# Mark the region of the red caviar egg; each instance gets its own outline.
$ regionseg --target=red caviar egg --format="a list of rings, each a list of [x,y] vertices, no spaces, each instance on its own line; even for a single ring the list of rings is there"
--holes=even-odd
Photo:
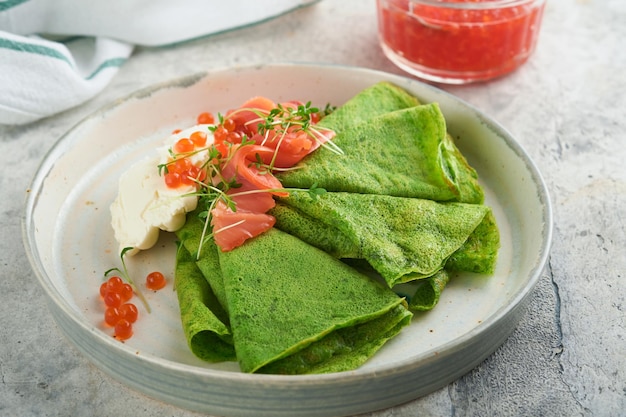
[[[120,294],[116,292],[110,291],[105,294],[104,298],[104,302],[107,307],[117,307],[121,305],[122,303],[122,299]]]
[[[108,282],[105,282],[101,284],[100,289],[100,296],[103,297],[108,291]]]
[[[138,315],[138,309],[134,304],[130,303],[126,303],[116,307],[109,307],[105,310],[104,315],[104,320],[107,325],[114,327],[120,320],[124,319],[132,323],[136,322]]]
[[[125,319],[121,319],[114,325],[115,331],[114,335],[116,339],[121,340],[127,340],[132,336],[133,332],[133,327],[131,322]]]
[[[120,317],[121,317],[131,323],[137,322],[136,321],[138,317],[138,310],[136,306],[134,304],[130,303],[125,303],[120,306],[118,310],[119,310]]]
[[[106,324],[112,327],[119,321],[121,317],[119,309],[116,307],[108,307],[105,311],[104,316],[104,320]]]
[[[236,126],[236,122],[232,119],[229,118],[225,120],[224,121],[222,125],[226,131],[231,132],[232,132],[235,130]]]
[[[146,284],[147,288],[155,291],[164,288],[166,284],[166,280],[163,274],[157,271],[148,274],[146,278]]]
[[[207,132],[197,131],[191,134],[189,138],[194,144],[195,146],[199,147],[203,147],[206,145],[207,139]]]
[[[215,120],[215,119],[212,113],[208,112],[202,112],[204,113],[200,113],[197,117],[197,123],[200,124],[214,124]]]
[[[217,127],[213,133],[214,137],[214,141],[217,145],[217,143],[222,143],[226,141],[228,137],[228,133],[230,133],[224,128],[225,127],[221,125]]]
[[[122,288],[124,283],[122,279],[118,276],[112,276],[100,286],[100,294],[103,298],[109,291],[120,292]]]
[[[191,167],[181,174],[181,183],[186,185],[190,185],[194,184],[198,181],[203,181],[206,177],[206,171],[195,166],[191,166]]]
[[[122,302],[125,302],[131,299],[133,295],[133,289],[130,284],[126,283],[124,283],[119,293],[121,297]]]
[[[183,138],[178,140],[175,144],[173,148],[174,152],[179,153],[185,153],[192,152],[195,148],[195,146],[193,142],[188,138]]]
[[[179,173],[175,172],[168,172],[168,173],[164,175],[164,181],[167,187],[172,188],[178,188],[181,184],[181,176]]]
[[[191,167],[192,165],[191,161],[187,158],[182,158],[172,161],[172,163],[168,164],[168,172],[174,172],[181,173],[185,171]]]

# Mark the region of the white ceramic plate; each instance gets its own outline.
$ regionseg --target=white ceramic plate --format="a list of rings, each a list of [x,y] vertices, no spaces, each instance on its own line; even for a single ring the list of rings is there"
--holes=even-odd
[[[335,66],[283,64],[229,69],[191,76],[142,90],[112,104],[85,119],[61,138],[44,160],[33,181],[23,221],[25,242],[33,268],[49,298],[51,312],[64,333],[94,364],[123,383],[157,399],[189,409],[225,416],[335,416],[355,414],[393,406],[432,392],[468,372],[501,345],[517,323],[547,259],[551,236],[552,215],[547,191],[536,167],[507,131],[491,119],[455,97],[415,80],[369,70]],[[381,80],[391,81],[415,94],[424,102],[439,102],[458,146],[478,172],[486,193],[486,203],[492,206],[501,230],[502,244],[496,273],[492,276],[461,275],[452,280],[434,311],[417,315],[412,323],[362,367],[351,372],[303,376],[253,375],[241,373],[235,363],[206,364],[191,355],[182,332],[176,296],[171,288],[146,294],[154,312],[147,314],[141,309],[134,336],[124,343],[116,341],[102,322],[103,307],[97,291],[105,270],[120,265],[118,250],[110,225],[109,205],[115,197],[118,178],[129,165],[153,149],[171,130],[191,125],[200,111],[222,111],[236,107],[252,96],[265,95],[279,101],[294,99],[313,102],[315,106],[340,105],[359,91]],[[174,262],[174,238],[164,234],[157,247],[127,260],[130,272],[138,282],[151,270],[160,270],[172,277]]]

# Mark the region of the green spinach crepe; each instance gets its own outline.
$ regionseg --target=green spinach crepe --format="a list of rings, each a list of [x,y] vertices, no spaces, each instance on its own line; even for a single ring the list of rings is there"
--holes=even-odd
[[[406,282],[429,277],[445,267],[454,253],[461,252],[454,258],[453,269],[484,273],[493,273],[499,242],[499,235],[490,208],[484,205],[460,203],[441,203],[429,200],[382,195],[333,192],[312,199],[306,191],[292,191],[288,197],[281,199],[271,213],[278,219],[275,226],[339,258],[364,259],[379,273],[390,287]]]
[[[294,170],[276,174],[285,188],[308,188],[315,184],[329,191],[386,195],[426,199],[438,201],[456,201],[481,204],[484,199],[483,191],[477,181],[477,175],[456,147],[446,129],[445,119],[436,103],[406,107],[409,103],[380,99],[386,93],[396,95],[396,89],[385,83],[378,86],[376,96],[370,92],[359,94],[321,121],[320,125],[336,130],[337,134],[333,141],[344,153],[339,155],[323,147],[303,159]],[[347,106],[350,112],[342,111]]]
[[[363,90],[338,108],[320,122],[320,125],[333,130],[338,133],[378,116],[397,110],[413,107],[421,104],[416,97],[412,96],[406,91],[388,82],[380,82],[370,87]]]
[[[236,359],[231,332],[228,324],[228,318],[207,282],[205,277],[196,264],[196,260],[185,247],[181,246],[178,250],[175,274],[175,282],[183,326],[189,347],[194,354],[201,359],[211,362],[232,361]]]
[[[422,311],[427,311],[433,309],[438,302],[442,292],[450,279],[450,273],[444,269],[430,277],[416,281],[416,286],[411,297],[409,307],[411,310]]]
[[[229,308],[231,324],[238,360],[244,372],[301,373],[336,372],[352,369],[362,364],[389,339],[409,323],[411,315],[404,305],[404,300],[382,285],[325,253],[286,233],[273,229],[233,250],[219,254]]]
[[[180,229],[176,233],[182,246],[190,253],[195,262],[196,266],[205,278],[220,307],[226,313],[219,316],[223,322],[227,322],[228,306],[217,253],[218,249],[213,239],[204,239],[201,246],[201,241],[204,234],[205,224],[203,220],[199,217],[199,208],[195,211],[187,214],[185,225]]]
[[[183,243],[178,260],[176,283],[179,294],[182,321],[190,348],[199,357],[206,360],[228,360],[228,337],[232,334],[237,361],[244,372],[294,374],[344,371],[358,367],[374,354],[383,344],[410,322],[411,315],[403,299],[387,288],[329,255],[284,232],[274,229],[229,252],[222,252],[208,241],[197,258],[198,245],[203,225],[195,212],[189,214],[187,222],[177,234]],[[225,294],[225,300],[216,305],[210,286]],[[202,288],[198,273],[202,269],[203,277],[212,284]],[[228,319],[217,319],[228,310]],[[197,267],[189,265],[190,258]]]

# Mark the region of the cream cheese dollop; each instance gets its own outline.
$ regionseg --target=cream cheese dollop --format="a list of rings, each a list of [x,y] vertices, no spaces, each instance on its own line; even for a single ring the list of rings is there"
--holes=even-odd
[[[163,176],[159,174],[159,165],[167,163],[170,157],[170,149],[180,138],[188,138],[193,132],[200,131],[207,133],[207,146],[213,142],[213,136],[208,129],[209,125],[197,125],[171,135],[165,139],[163,146],[157,148],[155,154],[145,158],[132,165],[119,179],[118,194],[110,207],[111,223],[120,252],[126,247],[134,248],[126,253],[132,255],[142,250],[148,249],[155,245],[158,240],[160,231],[175,232],[184,225],[187,212],[193,211],[197,206],[198,198],[194,193],[197,189],[192,185],[184,185],[177,188],[170,188],[166,186]],[[193,164],[200,165],[207,157],[207,152],[203,151],[188,157]]]

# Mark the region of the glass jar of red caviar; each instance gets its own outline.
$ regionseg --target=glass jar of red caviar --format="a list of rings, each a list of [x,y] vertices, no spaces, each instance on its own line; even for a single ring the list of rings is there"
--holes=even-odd
[[[536,44],[546,0],[377,0],[379,33],[382,48],[387,57],[400,68],[422,79],[441,83],[460,84],[491,79],[509,73],[525,62],[533,52]]]

